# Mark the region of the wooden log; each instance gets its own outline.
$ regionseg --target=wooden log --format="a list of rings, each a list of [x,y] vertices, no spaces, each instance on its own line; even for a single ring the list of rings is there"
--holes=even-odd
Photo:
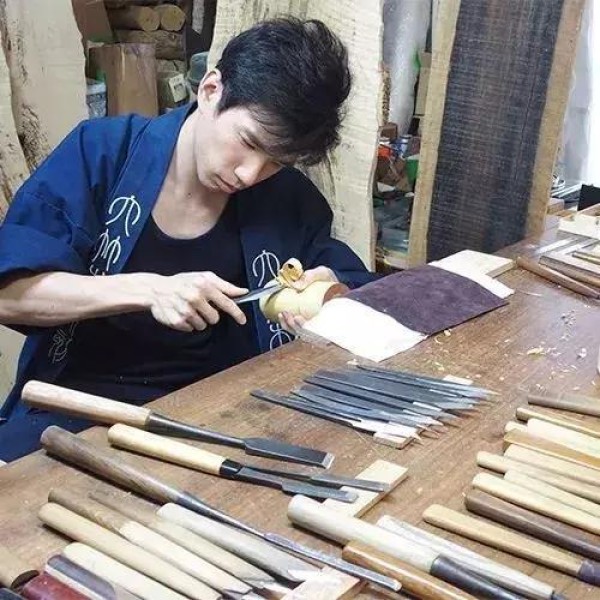
[[[479,490],[470,490],[465,497],[465,507],[470,511],[505,525],[513,529],[596,561],[600,560],[600,538],[579,528],[559,522],[551,518],[526,509]]]
[[[9,588],[16,588],[24,584],[24,583],[38,574],[36,570],[31,568],[6,547],[0,545],[0,585]]]
[[[600,503],[600,487],[582,482],[527,463],[511,459],[505,456],[496,455],[486,452],[479,452],[477,455],[477,464],[482,467],[504,474],[510,470],[529,475],[563,490],[592,501]]]
[[[423,517],[426,522],[449,531],[547,567],[568,574],[588,583],[600,586],[600,564],[580,558],[546,544],[533,540],[512,531],[469,516],[439,505],[432,505],[424,512]]]
[[[510,445],[505,451],[504,456],[508,458],[544,469],[560,475],[566,476],[591,485],[600,486],[600,472],[593,468],[572,463],[566,460],[550,456],[532,449],[516,445]]]
[[[474,600],[474,597],[461,590],[423,572],[413,567],[409,564],[388,554],[381,552],[370,546],[359,542],[351,542],[344,547],[342,555],[344,559],[366,568],[371,569],[398,580],[402,585],[402,589],[418,598],[425,598],[429,600]]]
[[[49,503],[40,508],[39,516],[43,523],[72,539],[89,545],[148,576],[178,592],[196,600],[218,600],[219,594],[214,590],[170,564],[147,551],[89,520],[57,504]]]
[[[114,32],[118,41],[123,43],[150,44],[154,44],[156,48],[156,58],[160,59],[179,60],[184,60],[184,44],[182,34],[160,30],[150,32],[126,30],[117,30]]]
[[[161,18],[159,13],[154,8],[143,6],[129,6],[108,11],[108,16],[112,29],[141,30],[147,32],[155,31],[159,28]]]
[[[174,32],[181,31],[186,21],[186,15],[184,11],[177,6],[170,4],[164,4],[156,7],[154,10],[158,14],[160,23],[159,25],[162,30]]]
[[[76,564],[102,578],[119,585],[143,600],[155,600],[159,598],[163,600],[186,600],[186,597],[172,590],[151,578],[121,563],[107,555],[87,545],[77,542],[69,545],[63,551],[64,556]]]

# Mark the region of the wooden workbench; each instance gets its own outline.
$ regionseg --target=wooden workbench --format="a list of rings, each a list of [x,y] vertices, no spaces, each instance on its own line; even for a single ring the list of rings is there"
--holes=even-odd
[[[170,416],[240,436],[270,436],[335,452],[334,471],[352,476],[380,457],[409,467],[409,477],[394,493],[365,515],[370,522],[387,513],[418,524],[423,510],[433,502],[461,509],[462,497],[477,469],[474,457],[479,449],[500,453],[504,424],[514,416],[515,407],[524,403],[522,388],[537,384],[559,390],[577,390],[600,397],[600,379],[595,371],[600,339],[600,313],[597,305],[517,268],[501,277],[502,281],[516,290],[509,305],[424,342],[385,364],[415,372],[441,376],[448,374],[466,377],[502,393],[498,402],[436,440],[426,439],[424,444],[398,450],[374,444],[369,436],[334,424],[250,398],[247,391],[257,386],[286,391],[318,368],[342,366],[353,357],[334,346],[316,347],[298,341],[221,373],[153,403],[154,408]],[[61,551],[68,541],[41,526],[36,515],[52,486],[103,487],[104,483],[38,452],[0,469],[0,540],[23,558],[39,568],[51,554]],[[194,493],[215,506],[258,527],[282,533],[309,545],[338,552],[332,545],[287,524],[286,509],[289,497],[275,490],[223,480],[138,456],[126,455],[130,461]],[[468,546],[554,585],[571,599],[598,599],[600,591],[566,576],[469,542]],[[81,435],[97,444],[106,445],[106,429],[96,427]],[[368,588],[360,598],[383,598],[384,594]],[[529,349],[544,347],[546,354],[527,354]],[[237,451],[225,449],[230,458],[243,456]],[[530,244],[522,244],[520,251],[533,249]],[[210,446],[215,452],[222,452],[224,447]]]

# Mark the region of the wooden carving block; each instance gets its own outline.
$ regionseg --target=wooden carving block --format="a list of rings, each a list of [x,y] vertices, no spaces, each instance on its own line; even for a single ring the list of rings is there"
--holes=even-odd
[[[335,570],[328,567],[324,567],[319,576],[313,577],[298,586],[290,593],[285,595],[281,600],[345,600],[355,597],[365,585],[363,581]]]
[[[324,500],[324,505],[349,516],[360,517],[390,492],[406,478],[407,474],[407,468],[385,460],[376,460],[373,464],[359,474],[356,478],[381,481],[389,484],[391,489],[387,492],[375,492],[343,487],[342,490],[349,490],[358,494],[358,498],[352,503],[346,503],[331,499]]]

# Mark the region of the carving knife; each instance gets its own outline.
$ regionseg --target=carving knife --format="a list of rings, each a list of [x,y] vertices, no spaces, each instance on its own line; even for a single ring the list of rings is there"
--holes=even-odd
[[[419,387],[442,390],[460,395],[483,397],[498,395],[495,391],[470,385],[448,381],[423,375],[417,375],[406,372],[363,364],[358,364],[357,369],[370,373],[374,376],[392,379]]]
[[[401,587],[397,581],[360,567],[328,554],[314,550],[274,533],[262,531],[215,508],[193,495],[145,473],[122,460],[118,455],[94,445],[56,426],[50,426],[43,433],[41,437],[42,446],[50,453],[69,462],[162,503],[175,503],[192,511],[232,526],[272,545],[328,565],[350,575],[376,584],[393,591],[398,591]],[[294,580],[294,573],[289,573],[290,580]]]
[[[38,381],[30,381],[23,387],[22,398],[27,404],[48,410],[53,410],[108,424],[122,423],[155,433],[241,448],[248,454],[287,461],[320,466],[327,468],[332,464],[334,458],[332,454],[267,438],[238,438],[171,419],[146,408],[132,405]]]
[[[276,488],[290,494],[301,494],[311,497],[322,499],[332,498],[344,502],[354,502],[357,498],[357,494],[303,482],[293,479],[287,479],[275,471],[271,473],[263,472],[224,457],[190,445],[122,424],[115,424],[108,431],[109,442],[114,446],[170,462],[224,478],[243,481]]]

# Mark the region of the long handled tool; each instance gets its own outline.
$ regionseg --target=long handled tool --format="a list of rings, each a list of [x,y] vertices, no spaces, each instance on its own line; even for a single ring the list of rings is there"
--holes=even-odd
[[[534,409],[527,407],[519,407],[516,411],[517,418],[522,421],[527,421],[533,418],[544,421],[585,434],[592,436],[596,438],[600,438],[600,426],[590,422],[557,414],[554,410]]]
[[[523,508],[495,497],[479,490],[470,490],[465,497],[465,505],[468,510],[474,513],[488,518],[511,528],[596,561],[600,560],[600,538],[580,529],[557,521],[553,519]]]
[[[262,472],[221,456],[187,444],[122,424],[115,424],[108,430],[108,439],[112,445],[214,475],[230,479],[243,481],[276,488],[290,494],[302,494],[312,497],[324,499],[331,498],[344,502],[352,502],[357,499],[357,494],[328,487],[315,485]]]
[[[99,448],[56,426],[51,426],[45,430],[41,437],[42,445],[51,453],[117,483],[163,503],[170,502],[178,504],[198,513],[228,524],[279,547],[327,565],[358,578],[372,582],[394,591],[399,587],[397,582],[373,572],[356,566],[325,553],[314,550],[274,533],[264,532],[233,517],[207,504],[194,495],[178,489],[148,475],[121,460],[117,455]]]
[[[461,545],[435,535],[420,528],[386,515],[377,521],[377,525],[388,531],[398,534],[416,543],[422,544],[462,565],[463,567],[508,589],[528,597],[540,600],[551,600],[556,598],[554,590],[551,586],[510,567],[489,559]]]
[[[30,405],[47,410],[53,410],[108,424],[122,423],[156,433],[242,448],[247,454],[319,466],[328,468],[334,460],[332,454],[309,448],[289,444],[266,438],[238,438],[188,424],[165,417],[146,408],[131,405],[38,381],[30,381],[24,386],[22,394],[23,400]]]
[[[360,565],[377,571],[399,580],[402,584],[403,590],[418,598],[423,598],[429,600],[476,600],[475,597],[436,578],[431,576],[407,563],[388,554],[377,550],[371,546],[358,542],[351,542],[344,547],[342,555],[345,559]]]
[[[238,600],[241,595],[247,594],[251,591],[251,587],[172,541],[135,520],[130,519],[106,507],[95,500],[62,488],[55,488],[50,491],[49,501],[58,504],[116,534],[145,550],[151,554],[173,565],[177,568],[221,593],[227,598]],[[258,596],[254,596],[252,600],[257,600]]]
[[[548,545],[530,539],[512,531],[460,513],[439,505],[432,505],[425,511],[423,516],[426,522],[501,550],[573,576],[584,582],[598,586],[600,582],[600,564],[588,560],[582,559]],[[553,594],[553,598],[557,598],[557,594]]]
[[[159,516],[156,510],[131,495],[109,493],[96,490],[90,494],[91,498],[129,518],[134,520],[157,532],[183,547],[258,590],[264,590],[273,595],[280,597],[291,591],[276,581],[272,575],[241,558],[239,549],[235,547],[236,553],[230,552],[187,528]],[[276,557],[272,557],[269,567],[276,563]],[[287,573],[286,568],[282,567],[282,573]],[[268,550],[275,554],[269,545]],[[190,513],[195,516],[201,517],[195,513]],[[229,528],[229,532],[234,531],[241,533]],[[232,535],[227,535],[230,540]]]
[[[343,544],[353,541],[363,542],[404,561],[432,575],[461,588],[477,597],[498,600],[519,600],[523,598],[465,569],[453,561],[422,545],[414,543],[399,535],[370,524],[354,517],[347,516],[305,497],[295,496],[290,502],[288,508],[288,516],[293,523]]]

